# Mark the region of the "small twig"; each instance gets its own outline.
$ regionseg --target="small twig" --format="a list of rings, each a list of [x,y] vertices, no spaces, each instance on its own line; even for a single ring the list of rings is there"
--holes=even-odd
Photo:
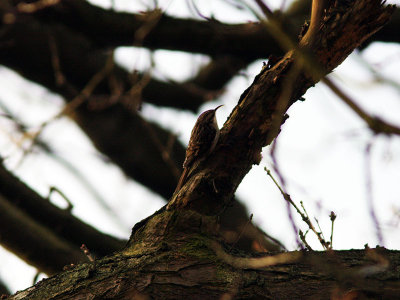
[[[54,72],[55,81],[57,86],[62,86],[66,81],[65,77],[61,71],[61,67],[57,45],[55,39],[53,35],[49,34],[48,39],[51,57],[51,61]]]
[[[376,63],[371,63],[366,59],[361,56],[363,55],[357,54],[359,55],[355,56],[363,65],[365,67],[371,72],[373,77],[374,77],[373,82],[386,84],[400,92],[400,83],[393,79],[387,77],[378,69],[384,69],[387,65],[392,63],[394,61],[392,60],[397,60],[399,56],[398,54],[390,55],[389,55],[385,57],[385,61],[381,61]]]
[[[61,190],[54,186],[51,186],[47,198],[50,202],[50,198],[53,193],[56,192],[67,202],[67,206],[65,210],[69,212],[71,212],[73,208],[73,204],[72,203],[69,199]]]
[[[35,12],[46,8],[52,6],[56,5],[61,1],[59,0],[41,0],[31,3],[25,3],[23,2],[18,4],[17,7],[18,12],[23,13],[35,13]]]
[[[212,181],[213,189],[216,194],[220,193],[219,192],[216,186],[214,178]]]
[[[330,248],[328,243],[324,240],[322,233],[317,231],[311,221],[306,211],[304,212],[301,211],[291,198],[289,194],[285,193],[283,189],[280,187],[278,183],[272,175],[270,171],[265,166],[264,170],[266,171],[268,176],[270,177],[281,192],[285,200],[292,205],[305,223],[308,225],[309,229],[315,233],[317,237],[324,249],[326,249],[326,250]],[[301,204],[304,210],[305,210],[303,205],[301,201]],[[297,229],[296,232],[297,234]]]
[[[237,243],[238,242],[245,231],[247,227],[251,222],[253,218],[253,214],[251,214],[245,225],[243,227],[241,231],[236,239],[231,245],[228,251],[229,253],[231,250]]]
[[[300,201],[300,204],[307,219],[310,219],[308,214],[304,206],[303,201]]]
[[[267,173],[272,179],[281,192],[281,193],[286,201],[286,206],[288,215],[295,237],[297,243],[300,248],[303,249],[302,243],[299,239],[298,234],[298,229],[295,223],[293,215],[290,207],[291,201],[290,196],[284,191],[273,177],[270,172],[267,168],[264,169],[268,172]],[[285,182],[284,178],[279,171],[278,164],[275,155],[276,143],[277,145],[276,140],[275,141],[272,145],[271,152],[271,157],[273,161],[274,165],[274,169],[276,172],[281,182],[283,187],[285,186]]]
[[[35,285],[38,281],[39,277],[42,273],[43,272],[37,271],[33,279],[32,284]]]
[[[82,173],[78,168],[53,150],[52,147],[38,137],[34,145],[39,147],[39,149],[43,151],[75,176],[82,185],[87,189],[89,193],[93,195],[94,199],[108,212],[116,224],[121,228],[126,229],[126,224],[123,224],[120,218],[113,209],[109,206],[104,198]],[[0,116],[8,119],[12,121],[17,129],[22,135],[27,136],[32,140],[32,135],[27,132],[27,126],[14,115],[10,111],[0,100],[0,107],[4,112]],[[10,138],[14,143],[15,136],[15,132],[10,133]],[[28,153],[26,149],[22,149],[24,156]],[[47,198],[49,199],[52,192],[51,189],[51,187]],[[64,198],[68,203],[68,198],[64,197]],[[67,205],[72,205],[70,201]],[[30,149],[32,149],[32,145],[30,145]],[[69,207],[65,209],[70,210]]]
[[[87,257],[91,263],[92,262],[96,260],[94,258],[91,254],[89,250],[85,244],[82,244],[82,246],[80,248]]]
[[[330,214],[331,225],[331,229],[330,242],[330,246],[332,250],[333,247],[333,237],[334,227],[334,223],[336,219],[337,216],[332,210]]]
[[[326,250],[329,249],[329,243],[327,242],[326,241],[319,223],[318,219],[314,217],[314,219],[317,224],[319,231],[314,230],[315,227],[310,228],[316,235],[321,244]],[[312,224],[311,220],[305,208],[303,201],[300,201],[300,204],[303,210],[307,220]],[[306,235],[308,232],[307,230]]]
[[[299,230],[299,236],[301,240],[305,246],[309,251],[313,251],[312,247],[310,246],[306,240],[306,234],[309,232],[307,231],[304,235],[302,231],[303,230]]]
[[[325,238],[323,234],[323,232],[320,226],[320,225],[318,220],[315,216],[314,219],[317,224],[319,231],[319,232],[321,235],[322,240],[325,242],[326,242]]]
[[[114,55],[110,55],[103,69],[99,70],[89,81],[86,86],[82,89],[80,93],[62,108],[56,115],[40,124],[38,129],[31,136],[32,142],[30,146],[26,151],[28,154],[32,149],[36,143],[39,137],[45,128],[52,122],[60,118],[65,115],[70,115],[74,111],[81,105],[90,97],[94,90],[101,82],[111,71],[114,65],[113,56]]]
[[[270,34],[280,46],[281,48],[286,50],[290,50],[296,47],[297,42],[292,39],[283,28],[281,23],[279,19],[273,13],[262,1],[255,0],[260,7],[262,12],[268,19],[268,21],[247,3],[244,1],[239,1],[261,22],[259,23],[263,24]]]
[[[371,168],[371,154],[372,142],[368,142],[365,152],[366,160],[365,159],[366,185],[366,196],[369,208],[369,211],[375,228],[379,244],[379,245],[383,246],[384,244],[383,236],[377,215],[376,215],[374,206],[373,201],[372,177]]]
[[[142,16],[146,18],[145,22],[143,22],[143,25],[135,31],[134,37],[134,41],[133,42],[135,46],[142,46],[144,40],[147,36],[154,28],[159,22],[163,15],[163,11],[161,9],[157,8],[153,10],[143,13]]]
[[[359,106],[347,95],[332,81],[326,77],[320,80],[323,82],[346,104],[362,119],[366,122],[369,128],[376,134],[384,134],[389,135],[393,134],[400,135],[400,128],[396,126],[382,120],[379,117],[371,116],[368,114]]]
[[[135,112],[139,110],[141,110],[140,109],[142,105],[142,93],[144,88],[148,85],[151,80],[151,78],[152,70],[150,69],[144,73],[142,77],[139,78],[139,74],[138,72],[134,72],[132,78],[132,86],[126,94],[130,96],[127,99],[129,102],[126,101],[122,103],[126,106],[125,107]]]
[[[186,1],[188,8],[191,12],[193,15],[197,15],[196,14],[201,18],[207,21],[210,21],[214,19],[207,17],[203,14],[202,14],[197,6],[194,1],[195,0],[189,0],[191,1]]]
[[[114,66],[114,60],[112,52],[108,58],[103,68],[92,77],[87,84],[81,91],[78,95],[67,104],[64,107],[53,119],[57,119],[65,115],[69,115],[74,111],[88,99],[92,94],[94,90],[104,79],[112,70]]]
[[[259,7],[263,13],[267,18],[271,18],[273,17],[273,13],[271,9],[261,0],[255,0],[256,3]]]
[[[287,251],[287,248],[277,239],[273,237],[261,229],[259,228],[257,228],[265,237],[273,242],[278,245],[279,245],[279,247],[285,251]]]

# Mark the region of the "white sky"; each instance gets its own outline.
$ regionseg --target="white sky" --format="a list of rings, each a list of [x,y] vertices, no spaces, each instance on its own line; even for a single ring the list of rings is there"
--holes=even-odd
[[[330,235],[329,213],[332,209],[337,215],[334,232],[334,249],[362,248],[367,242],[372,247],[378,243],[377,237],[366,200],[365,149],[368,142],[373,142],[371,157],[374,207],[384,235],[385,247],[400,249],[399,216],[400,200],[400,137],[373,137],[364,123],[324,86],[319,84],[307,92],[305,102],[298,102],[289,109],[290,118],[286,121],[278,140],[277,156],[280,169],[286,180],[289,193],[297,204],[303,201],[309,215],[318,219],[326,238]],[[78,170],[83,177],[79,178],[70,170],[56,160],[36,152],[21,160],[21,145],[28,145],[30,141],[16,136],[10,120],[0,118],[0,154],[5,157],[7,166],[42,195],[47,196],[50,186],[55,186],[62,190],[74,204],[73,214],[104,231],[128,239],[131,228],[135,223],[153,212],[165,203],[160,197],[125,177],[117,167],[105,162],[77,126],[66,118],[53,122],[44,130],[42,137],[57,150],[57,154]],[[400,46],[375,43],[361,54],[356,53],[350,56],[331,76],[350,96],[366,110],[400,126],[400,104],[399,97],[400,75]],[[263,152],[263,161],[248,174],[237,191],[237,196],[244,201],[254,216],[253,220],[266,231],[280,240],[290,249],[296,248],[294,236],[287,216],[286,205],[278,190],[264,172],[264,167],[273,168],[267,147]],[[62,100],[44,89],[23,79],[8,69],[0,68],[0,103],[7,103],[8,109],[32,126],[32,132],[44,121],[55,115],[62,107]],[[156,63],[155,77],[182,80],[194,74],[199,64],[207,62],[208,58],[201,55],[191,55],[179,52],[157,51],[153,56]],[[181,141],[187,143],[191,129],[198,116],[191,113],[144,105],[142,114],[150,120],[157,121],[179,134]],[[14,291],[30,286],[36,271],[0,247],[0,276]],[[220,127],[238,101],[240,95],[258,73],[263,65],[260,61],[252,64],[246,71],[248,78],[241,76],[232,80],[223,96],[212,103],[203,106],[199,112],[223,102],[225,106],[217,111]],[[212,15],[221,21],[242,22],[250,20],[252,15],[242,10],[234,10],[228,5],[229,1],[196,1],[203,15]],[[149,51],[124,47],[117,50],[116,61],[130,69],[148,67]],[[186,1],[159,1],[168,13],[184,17],[188,15]],[[396,82],[397,88],[383,83],[377,83],[367,66],[376,67],[380,74]],[[120,9],[132,6],[133,0],[114,1]],[[64,207],[66,203],[59,197],[55,196],[51,199],[57,205]],[[310,232],[309,237],[310,244],[317,249],[321,249]],[[306,230],[299,216],[294,214],[296,223],[302,230]],[[142,7],[129,7],[133,11],[146,8]],[[112,209],[111,218],[105,207]],[[103,0],[104,6],[111,2]]]

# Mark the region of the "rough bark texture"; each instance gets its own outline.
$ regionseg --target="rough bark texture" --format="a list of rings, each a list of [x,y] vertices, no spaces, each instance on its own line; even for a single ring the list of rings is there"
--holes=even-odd
[[[183,299],[189,297],[196,299],[323,299],[329,297],[336,299],[353,296],[363,299],[371,298],[392,299],[400,293],[398,269],[399,265],[399,253],[382,249],[377,250],[317,253],[285,253],[272,257],[255,257],[250,252],[242,253],[232,245],[227,245],[222,237],[218,216],[230,203],[237,187],[254,163],[259,163],[261,149],[276,137],[284,120],[287,109],[324,75],[341,63],[351,52],[387,22],[394,7],[383,7],[380,1],[374,0],[353,1],[329,1],[330,5],[312,42],[312,49],[304,47],[290,51],[274,65],[264,67],[253,83],[242,95],[236,107],[222,129],[221,138],[214,155],[197,168],[188,182],[173,198],[169,205],[136,225],[133,229],[131,238],[124,250],[87,264],[78,265],[67,271],[42,281],[33,287],[14,295],[9,299],[152,299]],[[66,64],[62,69],[72,85],[56,87],[76,97],[76,86],[83,86],[98,74],[84,69],[78,78],[73,76],[79,66]],[[95,136],[97,127],[104,123],[111,127],[104,134],[110,139],[113,134],[111,124],[105,122],[101,114],[88,121],[89,107],[78,107],[76,118],[80,125]],[[119,103],[106,112],[121,123],[128,129],[126,118],[119,119],[119,111],[124,106]],[[96,70],[104,65],[105,55],[97,51],[98,57],[86,56],[87,63],[96,65]],[[93,90],[100,97],[110,89],[105,80]],[[14,54],[9,61],[15,69],[27,71]],[[23,26],[23,19],[18,19],[2,37]],[[33,77],[38,81],[50,80],[45,73],[37,75],[28,72],[24,75]],[[33,43],[42,38],[40,31],[32,28],[35,38],[26,40]],[[76,46],[91,48],[92,44],[84,39]],[[46,59],[43,64],[50,70],[54,66]],[[45,25],[36,19],[31,21],[40,28]],[[64,53],[59,49],[61,56],[74,57],[74,53]],[[79,2],[70,0],[64,2],[79,7]],[[7,59],[5,52],[0,49],[0,58]],[[33,69],[42,66],[31,61]],[[40,44],[36,50],[41,49],[51,53]],[[22,37],[14,42],[26,43]],[[108,145],[112,158],[114,148]],[[129,131],[122,139],[129,139]],[[310,61],[316,66],[310,69]]]
[[[8,299],[188,299],[325,299],[352,294],[362,299],[393,299],[400,294],[400,278],[398,270],[400,266],[400,252],[378,249],[323,252],[294,252],[275,255],[281,259],[269,266],[261,267],[265,263],[260,256],[252,257],[248,254],[238,252],[233,248],[219,244],[217,219],[200,215],[192,211],[175,212],[165,211],[154,216],[145,226],[134,229],[131,241],[122,252],[91,263],[79,265],[54,277],[43,280],[31,288],[16,294]]]

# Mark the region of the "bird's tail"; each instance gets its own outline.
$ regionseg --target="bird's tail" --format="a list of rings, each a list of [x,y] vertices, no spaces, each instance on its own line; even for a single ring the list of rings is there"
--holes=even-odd
[[[174,194],[180,190],[186,181],[189,171],[189,168],[184,168],[177,185],[176,190],[175,188]]]

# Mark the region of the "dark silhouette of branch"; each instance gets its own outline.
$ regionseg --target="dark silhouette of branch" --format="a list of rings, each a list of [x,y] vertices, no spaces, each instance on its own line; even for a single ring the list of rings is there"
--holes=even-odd
[[[9,172],[0,164],[0,182],[1,222],[0,231],[1,243],[29,263],[35,266],[44,272],[51,274],[61,271],[63,266],[85,260],[84,256],[79,249],[82,243],[86,244],[93,254],[103,256],[122,248],[125,242],[100,232],[73,216],[70,211],[58,208],[32,190]]]
[[[276,53],[280,51],[273,39],[267,34],[264,26],[253,23],[231,25],[221,23],[215,20],[203,21],[188,19],[179,19],[165,15],[161,11],[156,10],[138,14],[111,11],[100,8],[83,1],[67,0],[41,11],[36,14],[39,19],[61,22],[77,32],[81,32],[98,47],[105,48],[114,48],[120,46],[142,46],[152,50],[159,49],[176,50],[194,53],[203,53],[211,56],[226,55],[233,55],[248,60],[264,57],[270,53]],[[148,27],[153,20],[154,14],[158,14],[157,24],[138,38],[137,32]]]
[[[58,4],[39,11],[37,15],[41,18],[64,23],[78,32],[83,33],[99,47],[111,48],[136,45],[145,47],[149,49],[166,49],[197,53],[203,53],[211,56],[226,55],[238,56],[242,59],[249,60],[266,57],[270,54],[279,55],[282,51],[263,24],[254,23],[242,24],[226,24],[213,20],[203,21],[187,19],[179,19],[165,15],[161,11],[156,10],[140,14],[117,12],[100,8],[83,1],[75,0],[64,0]],[[295,38],[304,22],[309,16],[311,1],[298,1],[288,11],[281,14],[282,24],[288,23],[284,19],[289,20],[295,28],[286,28],[285,32],[291,32],[291,37]],[[398,23],[397,10],[392,22],[374,38],[374,40],[390,42],[398,42],[399,38],[397,34]],[[135,39],[138,31],[142,30],[146,27],[146,35],[141,39]],[[153,22],[155,12],[158,16],[157,23],[148,30],[149,23]],[[191,36],[190,40],[184,38]]]
[[[0,278],[0,296],[3,295],[9,295],[10,293],[10,292],[2,280]]]
[[[125,173],[167,198],[175,186],[176,181],[175,176],[164,160],[153,140],[149,139],[149,133],[147,127],[143,125],[143,119],[138,113],[134,112],[125,101],[107,104],[113,94],[109,87],[109,78],[116,78],[119,85],[127,84],[128,79],[122,70],[115,65],[108,77],[96,85],[90,96],[75,112],[75,119],[99,150],[121,166]],[[72,34],[65,27],[46,26],[36,22],[29,17],[25,20],[10,25],[2,41],[10,41],[11,45],[5,49],[0,47],[0,62],[18,71],[26,77],[47,87],[63,96],[68,102],[75,98],[87,84],[103,67],[108,56],[104,53],[94,52],[86,40]],[[58,86],[53,74],[52,54],[48,45],[48,35],[52,36],[58,50],[60,65],[60,71],[64,75],[65,81],[64,85]],[[164,99],[169,96],[167,90],[160,87],[170,85],[162,82],[150,82],[142,89],[142,97],[148,99],[150,94],[155,95],[155,99]],[[171,149],[171,157],[178,167],[183,160],[184,150],[182,145],[174,143]],[[164,146],[170,138],[171,133],[150,122],[149,125]],[[173,87],[171,91],[175,93],[173,97],[177,102],[192,105],[190,98],[181,93]],[[96,110],[91,107],[101,105],[101,109]]]
[[[85,257],[79,250],[79,248],[64,240],[50,229],[43,226],[37,223],[22,211],[13,205],[9,203],[8,199],[4,198],[0,194],[0,217],[1,237],[0,241],[3,246],[17,255],[28,263],[35,266],[41,271],[50,275],[60,272],[65,265],[72,264],[81,263],[85,261]]]
[[[109,54],[97,48],[83,34],[78,34],[62,24],[49,24],[38,20],[30,15],[18,15],[15,21],[5,26],[4,31],[0,38],[0,63],[18,72],[27,79],[34,81],[67,98],[71,98],[87,84],[91,78],[101,70],[106,64]],[[184,85],[164,82],[150,78],[142,88],[139,100],[161,106],[179,107],[194,110],[210,98],[209,91],[202,89],[195,89]],[[113,96],[118,96],[122,98],[127,98],[132,102],[137,101],[127,93],[144,74],[130,74],[120,67],[115,65],[106,79],[99,83],[93,94],[101,98]],[[62,75],[63,81],[56,80]],[[53,63],[57,61],[58,65]]]

